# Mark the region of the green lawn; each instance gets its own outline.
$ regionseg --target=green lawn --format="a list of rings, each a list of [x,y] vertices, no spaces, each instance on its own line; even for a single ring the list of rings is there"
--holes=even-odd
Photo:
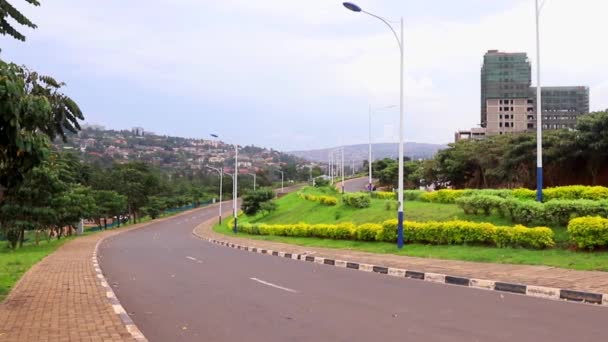
[[[536,250],[531,250],[520,248],[502,248],[475,246],[460,246],[454,245],[446,246],[414,244],[407,244],[400,250],[396,248],[395,244],[382,242],[368,242],[311,238],[297,238],[277,236],[263,236],[238,233],[238,236],[258,240],[282,242],[302,246],[347,249],[383,254],[390,254],[442,259],[511,264],[543,265],[580,270],[587,270],[608,271],[608,252],[576,252],[564,249]],[[233,235],[231,228],[223,225],[214,227],[214,231],[227,235]]]
[[[26,240],[23,247],[12,250],[8,247],[8,242],[0,240],[0,302],[6,297],[14,285],[27,270],[43,258],[53,252],[67,241],[77,238],[77,236],[67,237],[60,240],[55,239],[48,241],[42,236],[38,246],[34,245],[35,238],[33,232],[27,232],[26,236]],[[83,235],[84,236],[101,232],[98,230],[86,229]],[[172,216],[181,212],[174,212],[172,213],[163,213],[161,217]],[[137,223],[142,223],[152,220],[148,217],[143,217]],[[128,226],[131,224],[121,225],[120,228]]]
[[[478,246],[457,246],[410,244],[399,250],[393,243],[351,241],[311,238],[299,238],[275,236],[262,236],[239,233],[239,236],[260,240],[283,242],[303,246],[321,247],[358,250],[368,252],[434,258],[498,263],[544,265],[581,270],[593,270],[608,271],[608,252],[577,252],[566,249],[567,233],[564,227],[551,227],[554,231],[558,248],[547,250],[531,250],[520,248],[501,248]],[[277,210],[265,216],[243,217],[239,222],[282,223],[322,223],[353,222],[358,224],[368,222],[377,222],[396,217],[394,204],[389,211],[384,207],[388,201],[373,199],[370,208],[362,209],[353,209],[339,204],[333,207],[303,200],[294,192],[277,200]],[[450,204],[438,204],[415,201],[406,201],[405,214],[407,220],[418,221],[459,219],[478,222],[488,222],[498,225],[512,226],[510,220],[494,215],[487,216],[465,215],[458,206]],[[339,198],[339,194],[329,189],[317,189],[307,188],[302,191],[318,194],[332,195]],[[225,226],[215,226],[215,231],[228,235],[232,234],[231,229]]]
[[[27,242],[23,247],[12,250],[9,248],[7,243],[0,243],[0,300],[1,302],[20,277],[32,266],[72,238],[65,238],[60,240],[52,240],[48,242],[44,240],[40,242],[39,246],[35,246],[32,242]]]

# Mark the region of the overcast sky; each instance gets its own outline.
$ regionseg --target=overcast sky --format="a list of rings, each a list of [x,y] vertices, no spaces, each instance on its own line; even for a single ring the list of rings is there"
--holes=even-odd
[[[0,38],[1,57],[53,76],[67,83],[65,91],[77,101],[85,113],[87,122],[118,129],[140,126],[155,133],[202,138],[216,132],[224,141],[259,145],[284,150],[316,148],[367,142],[367,106],[399,105],[399,55],[394,37],[379,20],[345,10],[338,0],[107,0],[99,1],[42,0],[42,7],[31,7],[21,0],[13,2],[40,27],[35,30],[22,29],[28,39],[24,44],[5,37]],[[534,0],[364,0],[357,3],[368,11],[395,20],[403,14],[405,21],[406,141],[443,143],[452,142],[455,129],[473,127],[479,122],[480,100],[480,69],[483,55],[489,48],[510,52],[526,52],[534,62]],[[608,109],[608,49],[605,20],[608,4],[605,0],[546,0],[542,18],[543,85],[588,85],[591,89],[591,109]],[[373,139],[378,142],[396,141],[398,112],[397,108],[374,114]]]

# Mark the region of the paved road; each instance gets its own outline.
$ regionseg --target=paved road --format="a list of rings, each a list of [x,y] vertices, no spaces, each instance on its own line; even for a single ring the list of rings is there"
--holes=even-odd
[[[198,222],[217,216],[217,208],[205,208],[191,214],[155,224],[108,239],[100,247],[101,267],[124,307],[150,341],[397,341],[553,341],[605,341],[608,309],[589,305],[562,302],[391,277],[246,252],[210,244],[194,237],[191,232]]]
[[[362,178],[357,178],[349,180],[346,180],[345,183],[344,188],[346,192],[354,192],[363,191],[367,190],[368,181],[368,177],[360,177]]]

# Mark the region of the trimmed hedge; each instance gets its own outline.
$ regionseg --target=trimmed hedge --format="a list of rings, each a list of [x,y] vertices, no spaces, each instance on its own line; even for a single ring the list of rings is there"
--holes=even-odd
[[[571,241],[575,243],[578,248],[585,249],[593,249],[597,247],[608,247],[608,219],[596,216],[597,217],[583,217],[572,219],[568,225],[567,230],[570,236]]]
[[[547,227],[527,228],[523,226],[507,227],[496,226],[489,223],[458,221],[432,222],[404,222],[404,234],[406,242],[444,245],[457,244],[477,244],[501,247],[520,247],[540,249],[554,247],[553,231]],[[388,220],[380,224],[369,223],[356,226],[352,223],[330,224],[275,224],[277,225],[244,223],[239,226],[241,232],[257,235],[266,235],[325,238],[347,240],[397,242],[397,220]]]
[[[342,197],[343,203],[347,205],[348,206],[355,208],[366,208],[370,206],[371,202],[371,200],[369,194],[359,192],[361,193],[348,193],[343,195]]]
[[[397,198],[397,193],[393,192],[379,191],[373,191],[375,192],[371,192],[372,199],[373,198],[374,198],[382,200],[396,200]]]
[[[373,199],[374,198],[384,200],[397,200],[398,195],[397,192],[376,191],[371,193]],[[419,200],[420,196],[426,192],[422,190],[404,190],[404,198],[406,201]]]
[[[536,196],[536,191],[524,188],[519,188],[515,189],[466,189],[462,190],[446,189],[420,194],[419,200],[438,203],[455,203],[456,199],[463,197],[477,196],[484,195],[496,196],[504,198],[515,198],[521,200],[535,200]],[[567,186],[548,188],[543,190],[544,200],[546,202],[557,199],[566,200],[608,200],[608,188],[600,186],[589,186],[576,185],[572,186]]]
[[[323,195],[318,196],[309,194],[302,193],[298,193],[299,197],[308,201],[316,202],[325,205],[330,206],[334,206],[337,204],[337,200],[335,197]]]
[[[478,215],[481,211],[484,215],[489,215],[492,211],[496,211],[501,217],[508,216],[513,222],[528,225],[534,222],[544,225],[556,224],[557,225],[566,226],[572,217],[593,216],[597,215],[606,217],[608,214],[608,201],[578,200],[561,200],[559,199],[551,200],[545,203],[539,203],[534,201],[520,200],[513,198],[505,198],[494,196],[477,195],[468,197],[461,197],[456,200],[456,204],[460,206],[466,214]]]
[[[461,190],[445,189],[430,192],[426,192],[420,195],[419,199],[422,201],[436,203],[455,203],[456,199],[461,197],[466,194],[470,192],[470,190]]]

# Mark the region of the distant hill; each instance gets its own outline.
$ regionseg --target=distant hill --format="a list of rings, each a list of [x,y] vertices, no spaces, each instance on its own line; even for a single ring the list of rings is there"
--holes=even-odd
[[[428,159],[433,157],[438,151],[447,147],[446,145],[408,142],[404,144],[405,150],[405,155],[413,159]],[[392,158],[396,159],[398,156],[398,143],[378,143],[372,145],[372,160],[387,158]],[[359,162],[361,162],[368,159],[368,144],[358,144],[345,146],[345,160]],[[312,161],[321,162],[327,162],[329,151],[336,148],[286,152],[289,154]]]

